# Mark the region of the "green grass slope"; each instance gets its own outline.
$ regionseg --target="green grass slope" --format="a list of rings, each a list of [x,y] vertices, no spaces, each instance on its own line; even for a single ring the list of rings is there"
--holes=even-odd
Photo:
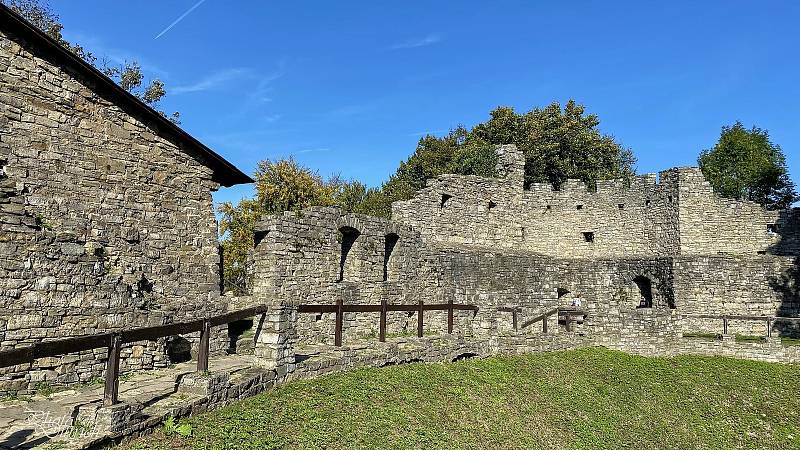
[[[500,449],[573,448],[640,449],[800,448],[800,367],[715,357],[646,358],[600,348],[470,361],[448,364],[416,364],[377,369],[363,369],[285,384],[267,393],[185,421],[192,426],[190,438],[162,431],[124,446],[130,449],[158,448],[239,449],[302,448],[415,448],[426,449],[483,448]]]

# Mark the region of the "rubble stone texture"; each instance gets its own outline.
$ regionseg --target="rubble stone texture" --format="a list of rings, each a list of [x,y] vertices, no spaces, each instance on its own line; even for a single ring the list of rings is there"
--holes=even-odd
[[[311,303],[379,304],[456,303],[478,305],[478,311],[455,312],[457,338],[498,347],[511,335],[529,349],[542,347],[529,336],[541,337],[541,323],[513,332],[511,315],[500,307],[521,307],[520,324],[547,311],[579,302],[588,313],[577,331],[605,345],[652,355],[662,346],[680,348],[683,331],[722,331],[719,321],[691,317],[699,314],[800,315],[800,211],[767,211],[755,203],[719,198],[695,168],[675,168],[630,180],[600,180],[593,189],[573,179],[556,189],[546,184],[523,185],[524,157],[513,145],[498,146],[498,178],[440,175],[408,201],[394,203],[392,220],[345,213],[336,208],[312,208],[268,218],[258,225],[252,258],[255,266],[252,296],[235,299],[220,297],[219,247],[211,194],[221,185],[206,157],[138,110],[124,105],[73,67],[55,62],[49,52],[0,26],[0,350],[29,345],[43,340],[181,321],[263,303],[273,305],[267,316],[253,322],[253,338],[229,337],[226,327],[214,327],[213,351],[235,346],[252,353],[283,378],[296,366],[292,347],[333,342],[334,314],[298,314],[293,306]],[[98,349],[0,370],[0,392],[89,381],[104,374],[106,350]],[[121,371],[163,367],[191,356],[196,335],[124,346]],[[378,338],[378,313],[345,313],[344,341]],[[416,312],[391,312],[388,318],[389,338],[416,334]],[[425,334],[446,333],[447,312],[425,312]],[[765,324],[732,320],[730,332],[763,333]],[[776,334],[796,335],[799,330],[785,323],[773,323]],[[556,318],[550,318],[549,333],[560,332]],[[558,337],[558,349],[571,338]]]
[[[523,188],[524,156],[513,145],[497,147],[499,178],[451,175],[440,175],[408,201],[394,203],[392,220],[343,213],[336,208],[313,208],[268,219],[260,224],[254,254],[255,268],[254,297],[279,299],[292,304],[310,303],[331,304],[339,300],[348,303],[445,303],[449,300],[480,306],[477,314],[462,312],[456,318],[461,335],[487,338],[511,331],[511,313],[498,311],[498,307],[523,307],[520,323],[555,307],[570,306],[577,298],[589,313],[583,331],[625,343],[637,336],[679,337],[683,331],[722,332],[720,320],[690,318],[695,315],[797,316],[800,311],[798,296],[799,211],[767,211],[756,203],[718,198],[697,168],[677,168],[636,178],[628,185],[622,180],[598,181],[596,192],[571,179],[557,190],[546,184]],[[299,317],[300,342],[333,342],[334,314],[306,315]],[[377,314],[345,313],[345,339],[378,334]],[[415,332],[416,313],[390,313],[389,334]],[[760,335],[766,331],[764,322],[731,321],[729,331]],[[426,331],[437,333],[447,329],[444,313],[425,313]],[[774,331],[790,335],[797,332],[796,325],[773,323]]]
[[[155,325],[221,312],[223,305],[219,298],[219,255],[211,193],[219,187],[211,170],[198,155],[192,154],[176,139],[97,92],[96,86],[66,68],[48,61],[47,55],[19,37],[2,32],[0,36],[0,263],[0,350],[51,338],[83,335],[125,327]],[[34,367],[9,368],[0,372],[0,390],[42,383],[58,384],[89,380],[103,373],[105,349],[38,361]],[[165,352],[166,341],[143,343],[123,349],[123,370],[166,366],[170,361]],[[217,338],[215,347],[225,345]]]

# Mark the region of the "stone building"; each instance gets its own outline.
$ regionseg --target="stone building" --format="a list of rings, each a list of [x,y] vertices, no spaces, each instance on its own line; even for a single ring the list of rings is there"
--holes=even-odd
[[[598,181],[596,190],[589,190],[581,181],[569,180],[556,191],[549,185],[523,186],[524,156],[513,146],[499,146],[498,178],[451,175],[440,175],[408,201],[394,203],[392,220],[345,214],[335,208],[315,208],[262,222],[255,251],[255,296],[281,299],[290,303],[379,303],[454,302],[476,304],[480,308],[475,317],[460,316],[461,334],[490,339],[511,329],[511,315],[497,308],[523,307],[523,318],[535,316],[558,306],[567,306],[577,297],[589,312],[584,330],[609,342],[627,342],[631,334],[646,333],[661,336],[678,336],[684,331],[718,331],[719,321],[690,318],[695,315],[712,314],[799,316],[800,312],[796,278],[800,211],[768,211],[753,202],[730,200],[717,196],[697,168],[677,168],[636,178],[627,184],[620,180]],[[300,317],[301,338],[314,342],[332,340],[333,315],[321,314],[315,317]],[[350,314],[345,316],[345,335],[373,336],[377,332],[378,320],[366,314]],[[415,330],[415,315],[397,312],[389,321],[389,333]],[[763,333],[763,323],[732,323],[732,331]],[[440,331],[446,322],[431,312],[430,331]],[[777,332],[796,333],[784,324],[773,324]]]
[[[211,194],[220,187],[252,182],[248,176],[53,40],[0,4],[0,350],[48,338],[84,335],[125,326],[161,324],[224,309],[219,297],[219,255],[216,224]],[[5,387],[34,382],[80,382],[102,373],[105,365],[90,353],[39,360],[30,372],[26,366],[4,370]],[[124,350],[123,368],[150,367],[168,364],[165,343],[135,345]],[[105,358],[103,349],[96,356]]]
[[[458,311],[454,320],[457,333],[476,342],[496,342],[512,333],[512,317],[503,307],[522,308],[521,321],[579,300],[588,314],[580,329],[598,344],[638,351],[689,331],[718,331],[719,323],[696,317],[701,314],[800,316],[800,211],[767,211],[755,203],[720,198],[696,168],[676,168],[631,179],[598,181],[594,190],[573,179],[556,189],[544,184],[523,185],[524,157],[513,145],[498,147],[498,178],[442,174],[409,200],[393,204],[392,220],[344,213],[336,208],[313,208],[268,218],[258,225],[253,249],[254,278],[252,295],[241,302],[285,304],[373,304],[460,303],[478,305],[478,312]],[[0,350],[51,338],[86,335],[106,330],[162,324],[220,313],[228,304],[220,296],[220,260],[211,193],[220,187],[253,181],[248,176],[0,4]],[[58,384],[86,381],[104,372],[105,349],[55,358],[40,358],[34,365],[0,370],[0,392],[45,382]],[[160,367],[189,356],[192,338],[174,338],[124,347],[122,370]],[[297,333],[301,343],[333,342],[333,314],[300,314]],[[378,314],[345,313],[344,340],[377,335]],[[387,327],[390,335],[414,334],[417,312],[390,312]],[[425,331],[433,334],[447,330],[446,312],[426,312]],[[222,350],[236,334],[217,326],[213,349]],[[799,331],[783,323],[772,323],[776,333],[796,335]],[[732,332],[753,332],[753,322],[731,323]]]

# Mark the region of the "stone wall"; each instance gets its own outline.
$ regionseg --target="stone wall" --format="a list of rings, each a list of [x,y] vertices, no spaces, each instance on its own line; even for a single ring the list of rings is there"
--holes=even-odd
[[[595,258],[645,256],[655,256],[677,247],[677,224],[669,200],[674,187],[669,184],[657,184],[654,175],[636,177],[629,186],[619,180],[599,181],[594,192],[579,180],[568,180],[556,191],[550,184],[532,184],[528,190],[523,190],[521,175],[502,178],[485,178],[474,176],[442,175],[418,192],[413,199],[393,204],[392,219],[410,225],[427,240],[449,244],[525,250],[551,256]],[[524,161],[516,167],[519,174],[524,167]],[[504,146],[503,151],[513,151],[514,146]]]
[[[745,255],[764,253],[795,255],[800,251],[800,211],[768,211],[754,202],[725,199],[717,196],[698,168],[673,168],[660,173],[658,181],[653,174],[636,177],[628,184],[622,180],[599,180],[593,190],[579,180],[568,180],[556,190],[550,184],[534,184],[523,190],[524,160],[514,146],[501,146],[498,151],[502,156],[498,165],[499,178],[485,178],[474,176],[442,175],[431,181],[411,199],[393,204],[392,220],[411,226],[427,241],[445,244],[526,250],[555,257],[602,258],[657,257],[684,255],[715,255],[719,253]]]
[[[800,258],[763,255],[754,257],[713,256],[682,258],[675,258],[673,286],[678,310],[687,315],[789,316],[800,317]],[[729,325],[731,333],[763,335],[765,328],[764,322],[746,320],[734,320]],[[685,331],[721,333],[721,320],[696,319],[686,322]],[[798,327],[776,322],[772,329],[785,334],[795,334]]]
[[[91,83],[65,67],[50,63],[46,56],[17,36],[0,33],[0,166],[0,349],[6,349],[48,338],[83,335],[121,327],[152,325],[220,311],[218,245],[211,193],[219,187],[209,167],[171,136],[99,94]],[[90,352],[57,359],[40,360],[27,375],[7,369],[3,379],[14,386],[34,380],[52,383],[83,381],[100,374],[103,364]],[[123,369],[167,365],[165,342],[136,346],[124,351]]]
[[[263,221],[258,228],[254,253],[255,270],[253,299],[281,304],[333,304],[340,299],[346,304],[378,304],[385,299],[390,304],[445,303],[451,300],[455,303],[478,305],[479,312],[456,312],[456,334],[477,339],[490,338],[513,328],[511,313],[497,311],[501,307],[521,307],[520,323],[556,307],[568,307],[577,298],[590,313],[584,326],[597,332],[618,328],[621,315],[639,310],[646,295],[651,309],[668,310],[674,305],[672,286],[672,264],[669,258],[588,260],[579,258],[553,258],[523,251],[488,251],[469,246],[427,246],[412,229],[384,219],[344,214],[337,208],[310,208],[298,213],[289,213]],[[302,314],[298,321],[301,343],[333,342],[334,313]],[[344,341],[378,335],[378,315],[369,313],[344,313]],[[417,313],[389,313],[388,334],[412,334],[416,331]],[[445,312],[425,312],[425,333],[445,333],[447,322]],[[643,277],[648,283],[647,295],[635,280]],[[398,237],[391,249],[385,245],[393,235]],[[351,241],[346,235],[357,229],[357,237]]]
[[[777,231],[778,217],[785,217],[782,224],[784,231],[790,231],[788,227],[795,224],[785,222],[786,218],[792,215],[791,211],[782,212],[765,210],[762,206],[752,202],[722,198],[715,194],[711,186],[704,178],[699,169],[678,169],[679,201],[680,247],[681,255],[706,255],[727,254],[752,255],[769,251],[773,253],[780,247],[779,253],[786,254],[797,250],[796,245],[780,244],[781,236]],[[797,230],[793,230],[789,235],[796,236]]]
[[[422,300],[430,303],[442,300],[436,294],[437,278],[430,265],[424,263],[425,256],[418,235],[409,229],[383,219],[358,215],[345,215],[337,208],[310,208],[298,213],[287,213],[264,221],[258,227],[254,252],[254,267],[253,298],[275,304],[333,304],[340,299],[346,304],[377,304],[385,298],[390,304],[411,304]],[[308,342],[332,342],[334,334],[333,314],[302,314],[299,319],[300,326],[304,331],[299,338]],[[345,313],[344,340],[364,335],[378,335],[378,314]],[[388,334],[412,333],[416,328],[416,316],[405,312],[394,312],[388,314]]]
[[[659,181],[652,175],[636,178],[629,187],[620,181],[599,182],[595,193],[573,179],[556,191],[549,186],[533,184],[529,190],[522,190],[524,160],[513,145],[498,147],[500,178],[441,175],[409,201],[394,203],[392,220],[345,214],[335,208],[315,208],[272,218],[260,224],[255,251],[255,296],[280,302],[333,304],[340,299],[346,303],[379,304],[383,299],[392,304],[453,302],[478,305],[478,313],[458,316],[458,334],[488,340],[512,329],[512,314],[498,310],[504,307],[522,307],[519,324],[556,307],[570,306],[577,298],[588,313],[581,332],[618,339],[636,339],[643,333],[676,337],[685,331],[697,332],[718,324],[713,321],[676,321],[673,316],[711,314],[798,315],[797,272],[791,257],[760,254],[781,247],[786,254],[795,244],[790,211],[777,230],[783,233],[768,232],[766,225],[780,216],[748,202],[727,201],[715,196],[697,169],[677,168],[661,172]],[[332,342],[334,314],[300,317],[301,342]],[[377,335],[377,314],[346,313],[345,339]],[[395,313],[390,317],[389,333],[414,333],[416,314]],[[719,223],[729,220],[716,236],[708,223],[696,225],[706,202]],[[425,332],[440,333],[447,329],[443,313],[427,313]],[[751,322],[733,330],[752,333],[762,324]],[[794,334],[792,327],[775,325],[779,333]],[[720,252],[711,251],[727,236]],[[594,233],[589,243],[583,233]]]

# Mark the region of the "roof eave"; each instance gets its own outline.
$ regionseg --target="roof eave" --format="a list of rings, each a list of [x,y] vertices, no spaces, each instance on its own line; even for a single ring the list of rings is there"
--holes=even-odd
[[[186,145],[196,150],[204,160],[204,164],[213,170],[213,179],[221,185],[227,187],[239,184],[254,183],[253,179],[158,112],[121,87],[114,81],[87,62],[67,49],[6,6],[0,3],[0,25],[11,32],[31,41],[34,45],[38,44],[44,49],[49,49],[58,62],[72,68],[80,74],[97,83],[97,91],[101,90],[111,96],[112,100],[124,106],[131,108],[175,136]]]

